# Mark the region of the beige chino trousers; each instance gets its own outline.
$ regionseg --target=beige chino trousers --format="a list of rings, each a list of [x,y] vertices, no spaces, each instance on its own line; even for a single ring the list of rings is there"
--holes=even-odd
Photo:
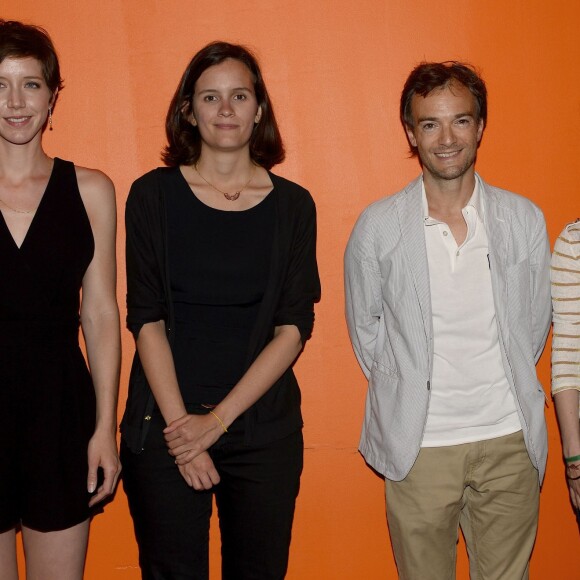
[[[405,479],[399,482],[386,480],[387,515],[390,534],[400,580],[453,580],[456,576],[456,554],[459,526],[464,536],[469,556],[471,580],[527,580],[529,560],[536,536],[539,500],[538,472],[531,464],[521,432],[480,442],[444,447],[422,448],[412,469]]]

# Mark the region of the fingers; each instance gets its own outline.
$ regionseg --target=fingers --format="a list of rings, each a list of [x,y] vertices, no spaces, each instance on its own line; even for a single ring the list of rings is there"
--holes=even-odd
[[[121,465],[119,459],[116,457],[107,463],[107,465],[102,467],[103,476],[104,476],[102,484],[97,489],[96,488],[97,480],[97,469],[90,467],[88,478],[87,477],[88,484],[87,488],[88,488],[89,493],[97,492],[89,499],[89,508],[113,494],[116,487],[121,470]]]
[[[169,453],[175,457],[175,463],[178,465],[185,465],[193,460],[205,451],[203,450],[189,450],[176,454],[170,450]]]
[[[217,485],[220,481],[220,478],[219,474],[215,468],[212,462],[212,466],[211,469],[209,469],[207,473],[210,480],[213,485]]]
[[[214,421],[207,415],[188,415],[173,422],[164,429],[164,437],[167,444],[171,449],[182,445],[186,445],[204,438],[209,438],[217,440],[222,432],[219,424]]]
[[[182,444],[192,440],[194,437],[194,429],[196,421],[194,417],[189,415],[173,422],[164,429],[164,438],[168,445],[170,445],[172,441],[176,445]]]
[[[187,484],[191,487],[194,487],[194,482],[192,478],[186,469],[182,466],[178,466],[181,474],[185,480]]]
[[[220,479],[218,474],[215,468],[212,473],[206,472],[200,474],[196,477],[192,487],[198,491],[211,489],[215,485],[219,483]]]
[[[200,473],[192,477],[192,482],[191,487],[193,487],[196,491],[209,490],[213,485],[209,477],[204,473]]]
[[[177,420],[173,421],[164,431],[164,436],[168,449],[168,453],[175,458],[175,463],[179,466],[185,466],[205,451],[221,436],[222,432],[216,428],[215,422],[203,415],[187,415]],[[208,482],[205,480],[199,484],[205,486]]]
[[[198,491],[211,489],[215,485],[219,483],[220,477],[208,453],[203,453],[185,465],[178,465],[180,472],[189,486]]]
[[[120,472],[120,464],[119,469],[109,470],[103,470],[104,474],[104,479],[102,485],[98,488],[96,492],[89,501],[89,508],[113,494],[117,483]]]
[[[576,509],[580,509],[580,480],[574,481],[576,480],[569,480],[570,500],[571,498],[572,503]]]
[[[95,495],[93,495],[89,501],[89,507],[91,507],[95,505],[104,499],[110,494],[106,492],[103,488],[103,486],[100,486]]]
[[[179,455],[186,452],[192,444],[191,442],[186,442],[181,439],[178,440],[176,439],[172,441],[165,440],[170,455]]]
[[[171,443],[172,442],[182,438],[182,437],[181,433],[176,429],[179,429],[179,427],[175,427],[175,430],[170,431],[166,432],[164,429],[164,437],[167,444],[170,445]]]
[[[89,465],[87,480],[87,489],[88,493],[92,493],[95,491],[97,484],[97,472],[98,464],[94,465]]]
[[[169,448],[173,448],[188,444],[195,439],[191,429],[191,424],[187,425],[187,421],[177,424],[176,421],[164,430],[164,438]]]
[[[191,443],[171,444],[173,445],[167,444],[168,448],[168,453],[172,456],[176,458],[184,455],[191,452],[191,454],[188,459],[189,461],[207,449],[200,447],[199,442],[189,442]]]
[[[163,432],[167,434],[171,433],[177,429],[179,427],[187,423],[190,418],[190,414],[187,414],[175,420],[170,423],[163,431]]]
[[[100,455],[91,448],[90,444],[87,455],[88,464],[87,485],[87,489],[88,493],[92,493],[96,490],[98,482],[98,469],[100,465]]]

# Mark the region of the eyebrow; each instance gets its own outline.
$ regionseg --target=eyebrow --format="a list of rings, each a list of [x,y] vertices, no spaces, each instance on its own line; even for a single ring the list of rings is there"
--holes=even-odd
[[[21,78],[26,81],[33,80],[40,81],[44,82],[44,78],[41,76],[25,76]],[[1,79],[5,80],[9,78],[1,75],[0,74],[0,79]]]
[[[252,92],[252,89],[251,89],[247,87],[236,87],[230,90],[233,92],[238,91]],[[198,94],[207,93],[216,93],[220,92],[219,89],[206,89],[204,90],[198,91]]]
[[[475,117],[474,113],[470,112],[465,112],[457,114],[452,118],[456,119],[464,117],[468,117],[475,118]],[[437,121],[441,118],[439,117],[421,117],[416,121],[419,123],[427,121]]]

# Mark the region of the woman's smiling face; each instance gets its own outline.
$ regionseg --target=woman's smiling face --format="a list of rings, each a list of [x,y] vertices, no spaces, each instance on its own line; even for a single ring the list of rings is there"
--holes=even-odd
[[[44,78],[40,61],[32,57],[20,58],[7,57],[0,64],[0,139],[10,144],[23,145],[41,137],[42,129],[46,122],[49,108],[54,101],[54,95],[50,90]]]

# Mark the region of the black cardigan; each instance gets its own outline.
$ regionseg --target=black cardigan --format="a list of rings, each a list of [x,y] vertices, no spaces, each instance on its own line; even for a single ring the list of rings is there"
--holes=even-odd
[[[250,340],[246,368],[250,366],[273,336],[275,326],[293,324],[299,329],[303,345],[311,335],[314,319],[314,303],[320,299],[320,284],[316,260],[316,214],[314,202],[308,191],[296,184],[269,172],[274,187],[270,194],[275,197],[276,218],[270,272],[266,290]],[[136,338],[143,324],[160,320],[165,321],[169,341],[172,346],[174,319],[170,291],[167,251],[165,196],[177,187],[183,187],[184,178],[178,168],[158,168],[139,178],[132,186],[126,206],[127,325]],[[302,427],[300,392],[291,366],[270,389],[242,416],[245,423],[246,442],[262,443],[284,437]],[[137,454],[142,450],[155,402],[136,352],[131,370],[127,405],[121,424],[122,437],[130,449]]]

